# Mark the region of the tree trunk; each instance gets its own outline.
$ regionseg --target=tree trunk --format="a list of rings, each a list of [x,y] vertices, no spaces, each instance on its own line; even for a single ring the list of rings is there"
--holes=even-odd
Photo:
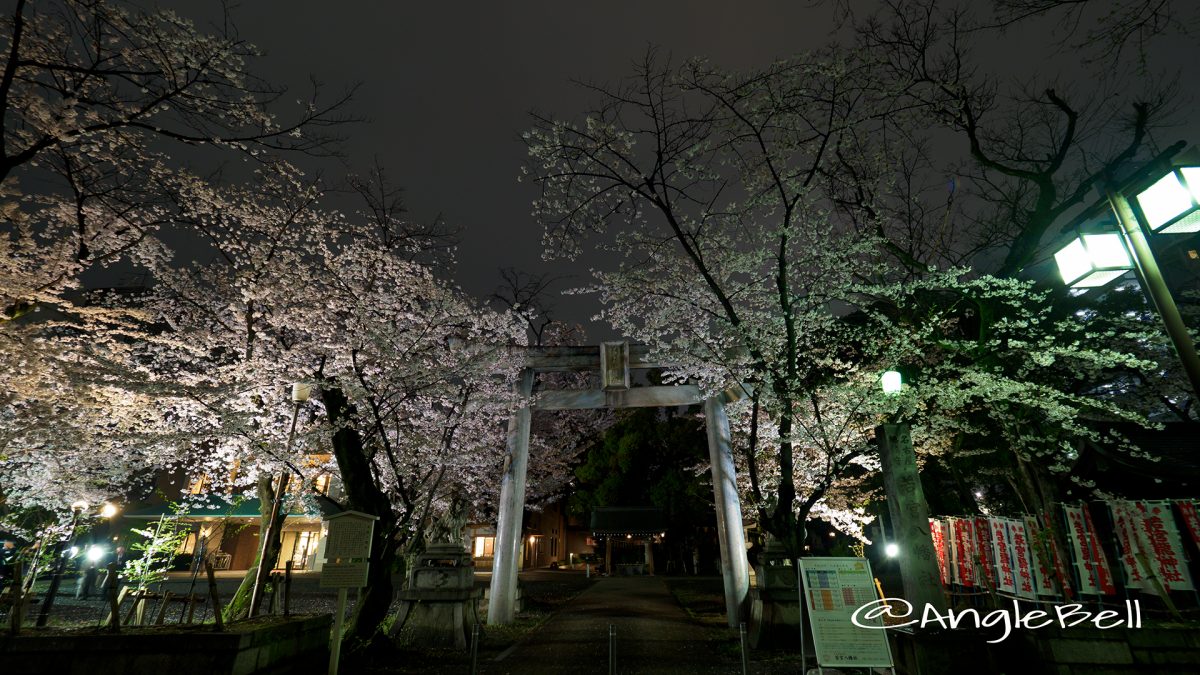
[[[367,583],[356,606],[343,638],[348,641],[370,641],[378,632],[380,625],[385,618],[393,599],[392,575],[398,543],[395,538],[397,522],[388,497],[374,480],[371,463],[361,434],[353,425],[356,416],[354,407],[341,390],[335,387],[322,387],[321,394],[333,427],[339,430],[332,437],[333,450],[350,508],[379,518],[374,529]]]
[[[264,474],[258,477],[257,488],[260,504],[260,537],[256,546],[256,554],[253,565],[247,570],[238,589],[223,611],[223,617],[226,622],[247,618],[250,612],[250,604],[254,586],[259,575],[261,561],[263,536],[268,537],[267,558],[271,566],[277,560],[282,548],[281,537],[282,527],[286,517],[286,508],[281,508],[274,521],[269,523],[275,497],[274,476]],[[270,568],[264,571],[269,574]]]

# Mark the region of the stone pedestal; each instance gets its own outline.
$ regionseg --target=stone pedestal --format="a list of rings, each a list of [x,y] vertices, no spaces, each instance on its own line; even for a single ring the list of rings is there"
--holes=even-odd
[[[750,590],[750,614],[748,626],[748,638],[752,648],[797,648],[802,635],[800,628],[800,599],[797,590],[797,571],[794,565],[788,564],[788,556],[783,547],[775,542],[769,542],[755,564],[756,586]]]
[[[474,568],[469,552],[459,544],[451,543],[431,544],[424,553],[418,556],[409,573],[407,587],[397,595],[401,605],[397,619],[393,626],[393,635],[406,628],[414,634],[415,641],[424,646],[466,649],[474,626],[479,621],[477,609],[482,590],[474,588]]]

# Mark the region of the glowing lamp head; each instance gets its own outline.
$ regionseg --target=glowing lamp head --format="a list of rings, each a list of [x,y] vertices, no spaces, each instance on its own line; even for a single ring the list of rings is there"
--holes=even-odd
[[[100,513],[101,517],[108,519],[112,518],[118,513],[118,508],[114,504],[106,502],[101,508]]]
[[[86,551],[86,558],[89,562],[94,563],[100,561],[104,554],[104,550],[98,546],[90,546]]]
[[[78,546],[72,546],[68,548],[67,554],[69,558],[74,558],[79,554],[80,550]]]
[[[85,500],[79,500],[71,504],[72,510],[78,512],[86,511],[89,505]]]
[[[899,546],[895,543],[889,543],[885,545],[884,551],[887,558],[896,558],[899,554]]]
[[[894,370],[890,370],[883,373],[881,377],[881,385],[885,394],[898,394],[902,389],[902,376],[900,372]]]
[[[1055,253],[1055,260],[1064,283],[1073,288],[1092,288],[1102,286],[1122,276],[1133,267],[1132,261],[1120,235],[1116,233],[1082,234]]]
[[[1170,233],[1191,233],[1200,231],[1200,166],[1185,166],[1176,168],[1136,195],[1135,200],[1141,211],[1147,225],[1153,232]]]

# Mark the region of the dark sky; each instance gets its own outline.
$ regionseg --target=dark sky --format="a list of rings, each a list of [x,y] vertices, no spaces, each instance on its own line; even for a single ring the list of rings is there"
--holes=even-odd
[[[530,109],[571,117],[586,109],[591,99],[570,80],[613,81],[631,72],[631,64],[652,44],[680,59],[703,55],[724,68],[749,69],[827,44],[835,27],[828,4],[801,0],[766,2],[715,0],[621,2],[546,1],[441,3],[292,1],[246,2],[233,15],[242,35],[267,53],[252,69],[275,84],[287,85],[299,96],[308,92],[308,76],[316,76],[333,95],[355,81],[362,83],[352,111],[371,120],[348,129],[351,164],[363,170],[377,156],[395,183],[404,187],[411,217],[426,222],[439,214],[463,232],[455,276],[465,290],[482,298],[496,286],[501,266],[588,279],[588,267],[603,263],[594,257],[577,263],[543,263],[539,229],[530,215],[531,185],[515,181],[525,153],[518,134],[529,126]],[[1025,32],[1002,36],[988,49],[1018,77],[1079,59],[1075,54],[1031,49],[1039,40]],[[559,319],[585,322],[599,309],[592,299],[574,296],[557,301]],[[189,2],[176,4],[181,12],[204,23],[203,5]],[[609,337],[605,329],[589,324],[592,340]],[[1186,135],[1171,132],[1163,145]],[[1185,71],[1183,83],[1196,81]]]
[[[526,151],[519,140],[531,109],[571,116],[585,109],[589,98],[569,80],[610,81],[630,73],[630,65],[652,43],[680,58],[702,55],[727,68],[753,68],[826,42],[831,23],[827,9],[814,9],[799,1],[757,2],[710,0],[683,2],[591,2],[559,1],[468,3],[371,2],[331,4],[328,0],[299,0],[284,2],[248,2],[234,10],[236,23],[243,37],[267,52],[254,69],[273,82],[287,83],[297,95],[306,90],[309,73],[324,83],[332,95],[354,80],[362,82],[353,110],[371,121],[348,130],[350,160],[365,168],[376,154],[395,182],[404,187],[411,217],[426,222],[438,214],[464,230],[456,276],[467,291],[484,296],[496,286],[500,266],[578,275],[585,282],[590,261],[574,264],[542,262],[540,230],[530,215],[531,187],[515,181]],[[598,309],[591,301],[569,298],[557,302],[560,318],[583,322]],[[201,19],[184,4],[181,12]]]

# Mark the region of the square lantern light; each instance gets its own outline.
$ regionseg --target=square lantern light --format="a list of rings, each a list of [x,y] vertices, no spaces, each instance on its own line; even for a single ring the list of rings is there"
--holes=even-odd
[[[897,394],[901,392],[902,388],[902,376],[900,372],[893,370],[888,370],[881,375],[881,387],[885,394]]]
[[[1182,233],[1190,233],[1200,231],[1200,166],[1177,167],[1144,190],[1136,195],[1136,201],[1148,226],[1153,232],[1173,234]]]
[[[1116,233],[1104,233],[1100,234],[1082,234],[1054,254],[1061,275],[1065,284],[1073,288],[1092,288],[1102,286],[1120,277],[1134,266],[1120,234]]]

